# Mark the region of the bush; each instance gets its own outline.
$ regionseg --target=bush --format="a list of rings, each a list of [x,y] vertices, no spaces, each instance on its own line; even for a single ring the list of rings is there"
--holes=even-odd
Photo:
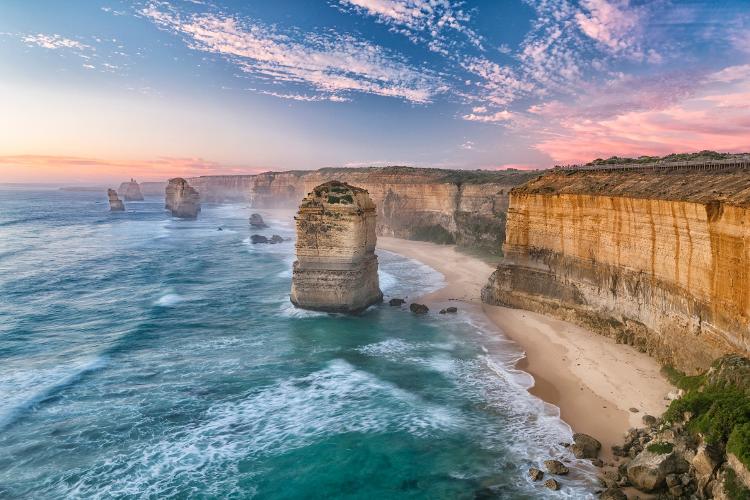
[[[683,398],[673,401],[665,415],[666,421],[673,421],[680,420],[685,412],[691,412],[693,416],[688,424],[688,428],[691,432],[704,434],[707,443],[725,443],[735,427],[750,422],[750,400],[744,393],[735,388],[716,388],[710,387],[700,391],[693,391],[686,394]]]
[[[330,204],[336,204],[340,203],[340,202],[339,198],[331,195],[329,195],[327,199],[327,202]]]
[[[340,202],[342,203],[347,202],[345,203],[349,204],[353,203],[353,198],[351,195],[347,194],[340,197]]]
[[[750,423],[745,423],[740,425],[735,426],[730,435],[727,445],[727,451],[733,453],[745,466],[750,468]]]
[[[741,482],[737,477],[735,471],[730,468],[726,470],[726,477],[724,485],[728,498],[732,500],[750,500],[750,491]]]
[[[670,366],[665,366],[662,371],[670,382],[677,387],[687,392],[699,389],[705,380],[705,375],[701,375],[689,376],[682,372]]]
[[[652,453],[659,454],[667,454],[673,451],[674,447],[672,443],[662,442],[652,443],[647,446],[647,450]]]

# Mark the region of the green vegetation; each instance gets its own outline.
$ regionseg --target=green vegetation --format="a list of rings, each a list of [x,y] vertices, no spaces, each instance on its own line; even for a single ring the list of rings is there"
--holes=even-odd
[[[330,204],[336,204],[340,203],[340,199],[338,197],[331,195],[329,195],[327,199],[327,202]]]
[[[681,421],[687,414],[690,418],[686,427],[692,434],[701,434],[708,444],[726,445],[728,450],[735,454],[744,465],[750,468],[750,396],[738,383],[742,380],[735,380],[736,375],[747,366],[741,357],[739,363],[731,355],[716,361],[707,375],[688,376],[672,368],[665,368],[665,373],[674,384],[686,391],[683,397],[672,402],[664,416],[667,422]]]
[[[750,423],[747,422],[740,425],[736,425],[729,437],[727,444],[727,451],[734,454],[741,462],[747,466],[750,462]]]
[[[647,450],[652,453],[659,454],[667,454],[672,452],[675,446],[671,443],[661,442],[656,443],[652,443],[647,446]]]
[[[436,224],[436,225],[418,227],[414,232],[413,239],[421,241],[427,241],[442,244],[455,244],[455,238],[451,233],[441,226]]]
[[[682,372],[670,366],[665,366],[662,370],[663,373],[672,384],[685,391],[697,390],[705,382],[705,376],[701,375],[689,376]]]
[[[341,203],[343,203],[345,202],[349,204],[353,203],[353,198],[351,195],[347,194],[340,197]]]
[[[726,478],[724,484],[725,490],[729,499],[734,500],[750,500],[750,490],[747,489],[737,477],[735,471],[730,468],[726,472]]]
[[[641,156],[637,158],[620,157],[614,156],[607,159],[598,158],[587,164],[587,166],[600,165],[640,164],[660,162],[706,161],[711,160],[721,160],[726,159],[739,158],[743,156],[742,154],[719,153],[714,151],[706,150],[694,153],[671,154],[663,157],[653,156]]]

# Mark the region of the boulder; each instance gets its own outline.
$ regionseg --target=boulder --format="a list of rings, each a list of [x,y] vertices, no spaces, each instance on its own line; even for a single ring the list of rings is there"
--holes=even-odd
[[[565,475],[569,473],[569,468],[561,462],[557,460],[547,460],[543,462],[545,466],[548,471],[549,472],[556,475]]]
[[[627,475],[632,485],[638,489],[646,492],[650,492],[663,487],[666,483],[666,479],[668,475],[684,470],[681,460],[673,450],[666,453],[661,453],[650,451],[647,449],[637,455],[627,466]]]
[[[702,489],[710,482],[711,478],[723,461],[723,454],[717,447],[702,445],[698,449],[691,462],[699,488]]]
[[[570,447],[570,449],[576,458],[583,459],[593,459],[598,457],[599,452],[601,449],[601,443],[593,437],[583,433],[577,433],[573,435],[574,442]]]
[[[650,427],[655,425],[657,422],[657,418],[653,416],[646,414],[642,416],[642,422],[646,425]]]
[[[252,213],[249,219],[249,224],[254,228],[258,228],[260,229],[269,227],[265,223],[261,215],[257,213]]]
[[[254,244],[266,244],[270,242],[268,238],[264,236],[260,235],[251,235],[251,243]]]
[[[392,298],[391,300],[390,298],[389,305],[392,306],[400,306],[404,304],[405,302],[405,300],[398,298]]]
[[[533,481],[538,481],[544,478],[544,472],[536,468],[533,467],[529,469],[528,473],[530,477]]]
[[[452,306],[447,308],[446,307],[445,311],[450,314],[455,313],[457,313],[457,307],[455,307]]]
[[[429,312],[429,308],[425,305],[416,303],[412,303],[411,305],[410,303],[410,308],[411,312],[412,312],[419,315],[427,314]]]
[[[554,479],[547,479],[544,484],[547,488],[551,490],[556,491],[560,489],[560,484]]]
[[[618,488],[607,488],[600,496],[600,500],[628,500],[626,495],[623,491]]]

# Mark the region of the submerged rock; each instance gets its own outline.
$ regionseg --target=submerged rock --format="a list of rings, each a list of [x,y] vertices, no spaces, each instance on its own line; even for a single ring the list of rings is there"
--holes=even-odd
[[[565,475],[569,473],[569,468],[561,462],[557,460],[547,460],[543,462],[545,466],[550,473],[557,475]]]
[[[554,479],[548,479],[544,484],[547,488],[551,490],[556,491],[560,489],[560,484]]]
[[[182,178],[174,178],[170,179],[165,191],[165,208],[169,210],[174,217],[190,219],[195,219],[200,211],[200,196],[197,190],[190,186],[186,180]]]
[[[618,488],[609,488],[603,492],[600,496],[600,500],[628,500],[627,495],[623,491]]]
[[[139,184],[135,180],[131,178],[129,182],[122,182],[119,188],[119,193],[122,194],[124,201],[143,201],[144,199],[143,195],[141,192]]]
[[[268,226],[264,221],[261,215],[257,213],[252,213],[249,219],[249,224],[254,228],[267,228]]]
[[[544,472],[540,470],[537,468],[531,467],[528,472],[529,476],[533,481],[537,481],[542,480],[544,476]]]
[[[250,239],[252,244],[265,244],[269,243],[269,239],[267,237],[260,235],[251,235]]]
[[[284,240],[281,236],[277,235],[272,235],[272,236],[269,242],[272,244],[275,244],[283,242]]]
[[[382,300],[383,295],[379,288],[378,261],[374,251],[376,243],[376,208],[367,191],[341,182],[331,181],[318,186],[304,198],[295,217],[297,236],[296,246],[297,260],[294,264],[290,299],[295,306],[319,311],[357,313]]]
[[[119,199],[117,192],[113,189],[108,189],[108,197],[109,201],[110,211],[114,212],[123,211],[125,210],[125,208],[122,200]]]
[[[418,315],[421,315],[426,314],[429,312],[429,308],[425,305],[416,303],[412,303],[411,305],[410,303],[410,311]]]
[[[392,306],[400,306],[404,304],[405,302],[405,300],[398,298],[392,298],[391,300],[390,298],[389,305]]]

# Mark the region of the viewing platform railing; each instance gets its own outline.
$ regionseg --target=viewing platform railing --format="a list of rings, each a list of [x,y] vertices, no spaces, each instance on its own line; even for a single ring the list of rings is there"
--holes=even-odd
[[[733,159],[698,161],[668,162],[659,162],[639,164],[591,165],[574,165],[558,166],[554,167],[554,171],[618,171],[622,170],[643,171],[698,170],[718,170],[734,168],[739,168],[750,169],[750,157],[742,157]]]

